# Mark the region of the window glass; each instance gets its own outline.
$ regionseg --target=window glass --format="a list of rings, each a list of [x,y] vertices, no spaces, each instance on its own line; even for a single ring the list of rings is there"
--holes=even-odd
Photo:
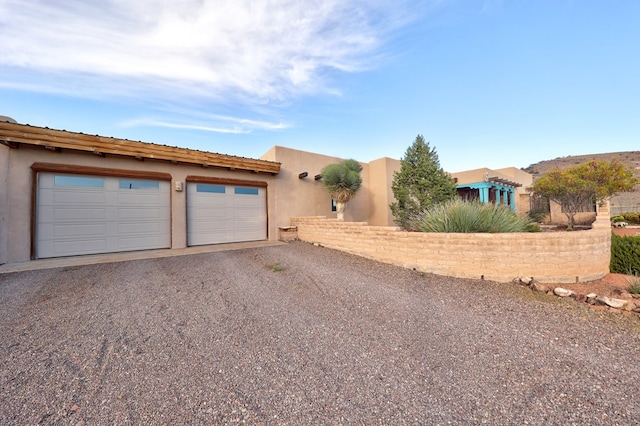
[[[258,195],[259,191],[258,188],[244,187],[235,187],[235,194],[250,195]]]
[[[126,179],[120,179],[119,184],[119,189],[159,189],[159,181],[144,180]]]
[[[337,204],[335,200],[333,198],[331,201],[331,210],[332,212],[336,212],[337,210]]]
[[[60,175],[54,175],[54,186],[84,187],[104,188],[104,179],[99,177],[76,176]]]
[[[217,193],[225,194],[225,187],[221,185],[203,184],[197,184],[196,192]]]

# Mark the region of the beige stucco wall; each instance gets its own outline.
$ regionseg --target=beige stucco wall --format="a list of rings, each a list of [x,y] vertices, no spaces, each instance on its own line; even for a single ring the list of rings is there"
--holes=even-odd
[[[561,205],[555,202],[551,201],[550,204],[550,223],[556,225],[568,225],[568,218],[564,212],[563,214]],[[591,225],[596,219],[596,212],[580,212],[575,214],[574,220],[576,225]]]
[[[331,212],[331,197],[324,189],[321,181],[315,181],[314,176],[320,174],[322,169],[328,165],[342,161],[345,159],[278,146],[274,146],[259,159],[270,161],[275,161],[281,163],[281,170],[274,190],[276,207],[275,220],[278,226],[290,226],[290,218],[298,216],[317,216],[336,217],[336,212]],[[345,211],[345,221],[365,221],[377,224],[384,225],[394,223],[388,206],[393,200],[390,187],[396,160],[383,158],[369,163],[360,163],[363,168],[361,175],[363,183],[355,198],[348,202]],[[299,179],[298,175],[304,172],[308,173],[307,178]],[[399,160],[396,165],[399,169]]]
[[[369,162],[369,179],[368,186],[371,193],[370,200],[370,213],[367,222],[372,225],[386,226],[394,224],[394,219],[389,206],[395,199],[391,187],[393,180],[394,172],[399,171],[401,166],[401,161],[386,157]]]
[[[9,191],[6,189],[9,185],[9,148],[0,145],[0,264],[7,263],[7,249],[8,239],[9,223],[8,219],[9,215]]]
[[[448,276],[509,282],[518,277],[533,277],[536,281],[553,283],[590,281],[601,278],[609,272],[611,233],[607,218],[603,218],[604,225],[585,231],[571,232],[484,234],[433,233],[405,232],[395,227],[384,227],[370,226],[365,223],[351,223],[318,217],[292,218],[292,223],[297,226],[297,235],[299,239],[380,261],[425,272]]]
[[[176,181],[184,182],[188,175],[267,182],[268,228],[268,236],[270,240],[278,240],[275,216],[275,197],[274,190],[276,177],[269,174],[259,174],[228,170],[214,167],[204,168],[200,166],[179,164],[175,165],[165,161],[155,161],[151,160],[139,161],[129,157],[108,156],[104,158],[88,153],[82,153],[64,150],[60,153],[51,152],[42,148],[23,145],[18,149],[11,149],[0,145],[0,164],[1,168],[0,177],[5,183],[0,189],[0,216],[2,220],[0,242],[0,263],[20,262],[29,260],[31,256],[31,231],[33,174],[31,168],[32,164],[36,162],[63,164],[124,170],[132,170],[169,173],[172,177],[171,186],[171,248],[186,248],[186,191],[179,192],[174,190]]]

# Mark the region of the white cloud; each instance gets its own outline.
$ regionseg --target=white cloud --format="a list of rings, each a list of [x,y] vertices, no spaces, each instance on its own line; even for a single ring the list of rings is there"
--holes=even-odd
[[[403,3],[378,0],[93,0],[0,0],[0,76],[0,86],[94,96],[113,95],[146,96],[166,99],[172,96],[196,95],[206,99],[250,99],[260,102],[284,100],[300,94],[333,90],[325,85],[324,77],[332,71],[351,72],[362,70],[381,44],[386,31],[404,23]]]
[[[217,126],[201,124],[186,123],[180,123],[175,120],[170,120],[147,118],[128,120],[120,124],[123,127],[162,127],[167,128],[196,130],[208,132],[233,134],[250,133],[255,129],[264,130],[279,130],[291,127],[286,123],[274,123],[258,120],[218,115],[207,115],[202,117],[199,121],[205,118],[207,123],[217,123]],[[224,125],[232,122],[232,126]],[[193,121],[192,117],[189,121]]]

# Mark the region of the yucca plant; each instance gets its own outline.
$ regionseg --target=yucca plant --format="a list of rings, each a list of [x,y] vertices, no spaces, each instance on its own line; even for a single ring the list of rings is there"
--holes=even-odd
[[[338,220],[344,220],[344,210],[347,202],[354,197],[361,185],[362,181],[360,174],[362,167],[358,162],[352,159],[348,159],[339,163],[331,164],[323,168],[321,172],[323,186],[336,202],[337,216]]]
[[[534,232],[540,229],[531,221],[523,218],[512,212],[509,207],[474,201],[466,201],[457,199],[448,202],[439,204],[425,211],[418,225],[418,229],[424,232],[459,233],[496,233],[519,232]]]

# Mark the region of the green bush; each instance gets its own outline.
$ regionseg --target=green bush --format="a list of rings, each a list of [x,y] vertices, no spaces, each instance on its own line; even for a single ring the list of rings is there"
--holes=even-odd
[[[528,217],[534,222],[540,223],[544,222],[546,218],[549,214],[546,210],[542,209],[533,209],[528,212]]]
[[[626,212],[628,213],[623,213],[619,215],[623,217],[625,221],[631,224],[640,224],[640,212]]]
[[[419,229],[423,232],[462,233],[497,233],[520,232],[535,232],[541,230],[538,226],[529,220],[523,218],[512,212],[509,207],[474,201],[465,201],[458,199],[439,204],[425,211],[418,225]]]
[[[640,236],[618,236],[612,233],[611,242],[611,257],[610,268],[611,272],[632,275],[640,275]]]
[[[612,216],[611,220],[613,223],[624,222],[627,220],[621,215],[617,215],[613,217]]]

